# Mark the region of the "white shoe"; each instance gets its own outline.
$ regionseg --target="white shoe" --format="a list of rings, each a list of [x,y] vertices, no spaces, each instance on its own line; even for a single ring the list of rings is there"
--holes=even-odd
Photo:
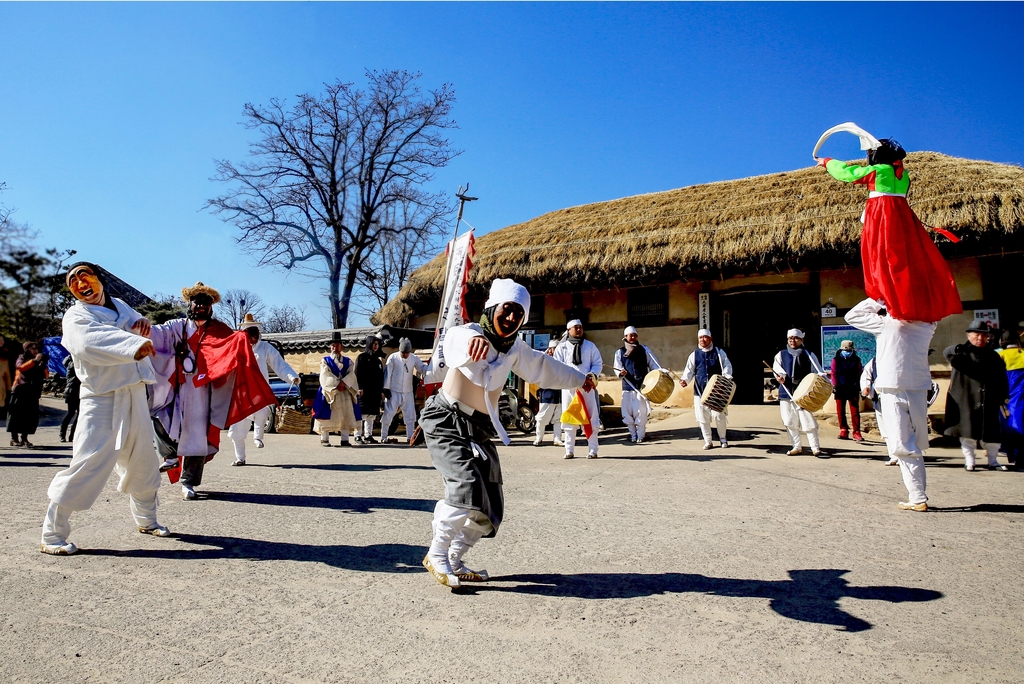
[[[555,446],[564,446],[564,443],[560,440],[556,438],[555,438],[553,442],[554,447]]]
[[[245,466],[246,464],[245,460],[236,459],[230,464],[233,466]]]
[[[631,435],[630,438],[630,443],[636,443],[637,441],[637,440],[636,436]]]
[[[171,534],[168,528],[158,524],[155,524],[149,527],[138,527],[139,533],[148,534],[158,537],[167,537]]]
[[[257,449],[258,448],[264,448],[265,446],[264,442],[261,439],[257,439],[253,441]]]
[[[540,440],[536,440],[532,442],[533,446],[542,446],[542,441]]]
[[[330,447],[331,445],[329,441],[327,441],[321,440],[320,445],[323,447]]]
[[[898,459],[894,458],[888,460],[885,464],[887,466],[894,466],[899,465],[899,463]]]
[[[587,456],[588,459],[597,459],[599,455],[595,452],[589,452]]]
[[[182,495],[184,500],[192,500],[196,499],[196,492],[191,486],[187,485],[182,485]]]
[[[485,570],[474,570],[465,565],[460,559],[450,558],[452,572],[460,581],[473,582],[483,582],[489,580],[489,573]]]
[[[162,473],[165,472],[178,466],[179,462],[179,458],[172,458],[170,459],[165,459],[158,470]]]
[[[713,444],[710,442],[705,442],[703,446],[703,450],[709,450],[713,448]]]
[[[51,555],[72,555],[78,551],[78,548],[71,542],[64,541],[63,543],[57,544],[40,544],[40,552]]]
[[[564,455],[564,459],[572,459],[574,458],[574,454],[572,453],[567,453]]]
[[[729,448],[729,445],[727,441],[721,441],[720,443],[720,447],[723,448]]]

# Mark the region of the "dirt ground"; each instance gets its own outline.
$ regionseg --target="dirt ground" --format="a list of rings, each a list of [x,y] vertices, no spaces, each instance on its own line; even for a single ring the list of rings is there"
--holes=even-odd
[[[777,408],[732,407],[729,449],[703,451],[691,412],[655,423],[646,445],[629,446],[621,428],[602,434],[601,459],[563,461],[559,447],[532,447],[522,434],[502,450],[507,516],[497,538],[482,540],[466,559],[490,571],[494,580],[457,595],[435,583],[419,564],[429,543],[431,511],[443,488],[424,448],[379,446],[322,449],[314,436],[269,435],[266,449],[249,448],[249,466],[234,469],[224,452],[210,463],[197,501],[182,501],[178,486],[163,485],[159,518],[176,534],[165,540],[139,534],[130,520],[127,499],[109,485],[92,509],[71,517],[79,555],[53,558],[37,551],[49,479],[70,460],[71,448],[57,442],[56,413],[36,435],[36,449],[0,448],[0,679],[6,682],[769,682],[1021,682],[1024,678],[1021,569],[1024,565],[1024,473],[964,471],[958,450],[934,447],[928,454],[929,513],[898,512],[896,504],[905,494],[898,468],[884,466],[880,444],[838,441],[835,427],[821,426],[829,460],[787,456]]]

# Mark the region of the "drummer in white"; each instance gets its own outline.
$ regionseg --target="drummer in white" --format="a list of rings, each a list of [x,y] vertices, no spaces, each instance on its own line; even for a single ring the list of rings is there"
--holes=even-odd
[[[787,347],[776,355],[772,368],[779,383],[779,399],[782,420],[788,431],[792,446],[789,455],[799,455],[803,453],[800,434],[805,432],[813,455],[819,458],[830,458],[821,450],[818,434],[818,427],[816,419],[812,413],[802,408],[793,401],[796,389],[804,377],[812,373],[825,375],[820,363],[814,353],[803,347],[804,332],[796,327],[787,331]]]
[[[731,362],[724,351],[714,346],[710,330],[700,329],[698,333],[698,349],[689,355],[679,385],[685,388],[690,382],[694,382],[694,412],[705,442],[703,449],[707,450],[713,448],[711,427],[710,422],[714,419],[722,449],[727,447],[727,409],[721,412],[713,411],[702,405],[701,397],[710,378],[715,375],[721,375],[731,379],[733,370]]]
[[[662,368],[650,349],[638,343],[638,332],[634,326],[628,326],[624,331],[623,338],[624,346],[616,351],[613,368],[622,380],[621,415],[629,431],[631,443],[642,443],[645,437],[650,408],[648,401],[639,391],[648,372]]]

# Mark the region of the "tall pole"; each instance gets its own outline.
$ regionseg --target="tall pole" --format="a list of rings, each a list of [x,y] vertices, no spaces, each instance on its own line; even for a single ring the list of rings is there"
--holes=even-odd
[[[477,201],[477,197],[468,196],[469,186],[468,181],[464,189],[460,184],[459,189],[455,196],[459,199],[459,206],[452,239],[449,244],[450,248],[446,250],[447,254],[446,270],[439,311],[439,316],[435,333],[435,338],[443,322],[444,313],[444,307],[450,276],[450,272],[453,265],[452,257],[452,253],[458,234],[464,209],[465,202]]]

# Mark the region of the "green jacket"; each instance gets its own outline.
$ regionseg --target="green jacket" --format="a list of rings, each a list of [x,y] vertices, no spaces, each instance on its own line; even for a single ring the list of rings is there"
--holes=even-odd
[[[867,185],[870,191],[906,195],[910,185],[909,174],[903,169],[901,161],[897,163],[898,169],[892,165],[882,164],[863,166],[851,165],[836,159],[827,159],[825,167],[829,174],[838,180],[858,184]]]

